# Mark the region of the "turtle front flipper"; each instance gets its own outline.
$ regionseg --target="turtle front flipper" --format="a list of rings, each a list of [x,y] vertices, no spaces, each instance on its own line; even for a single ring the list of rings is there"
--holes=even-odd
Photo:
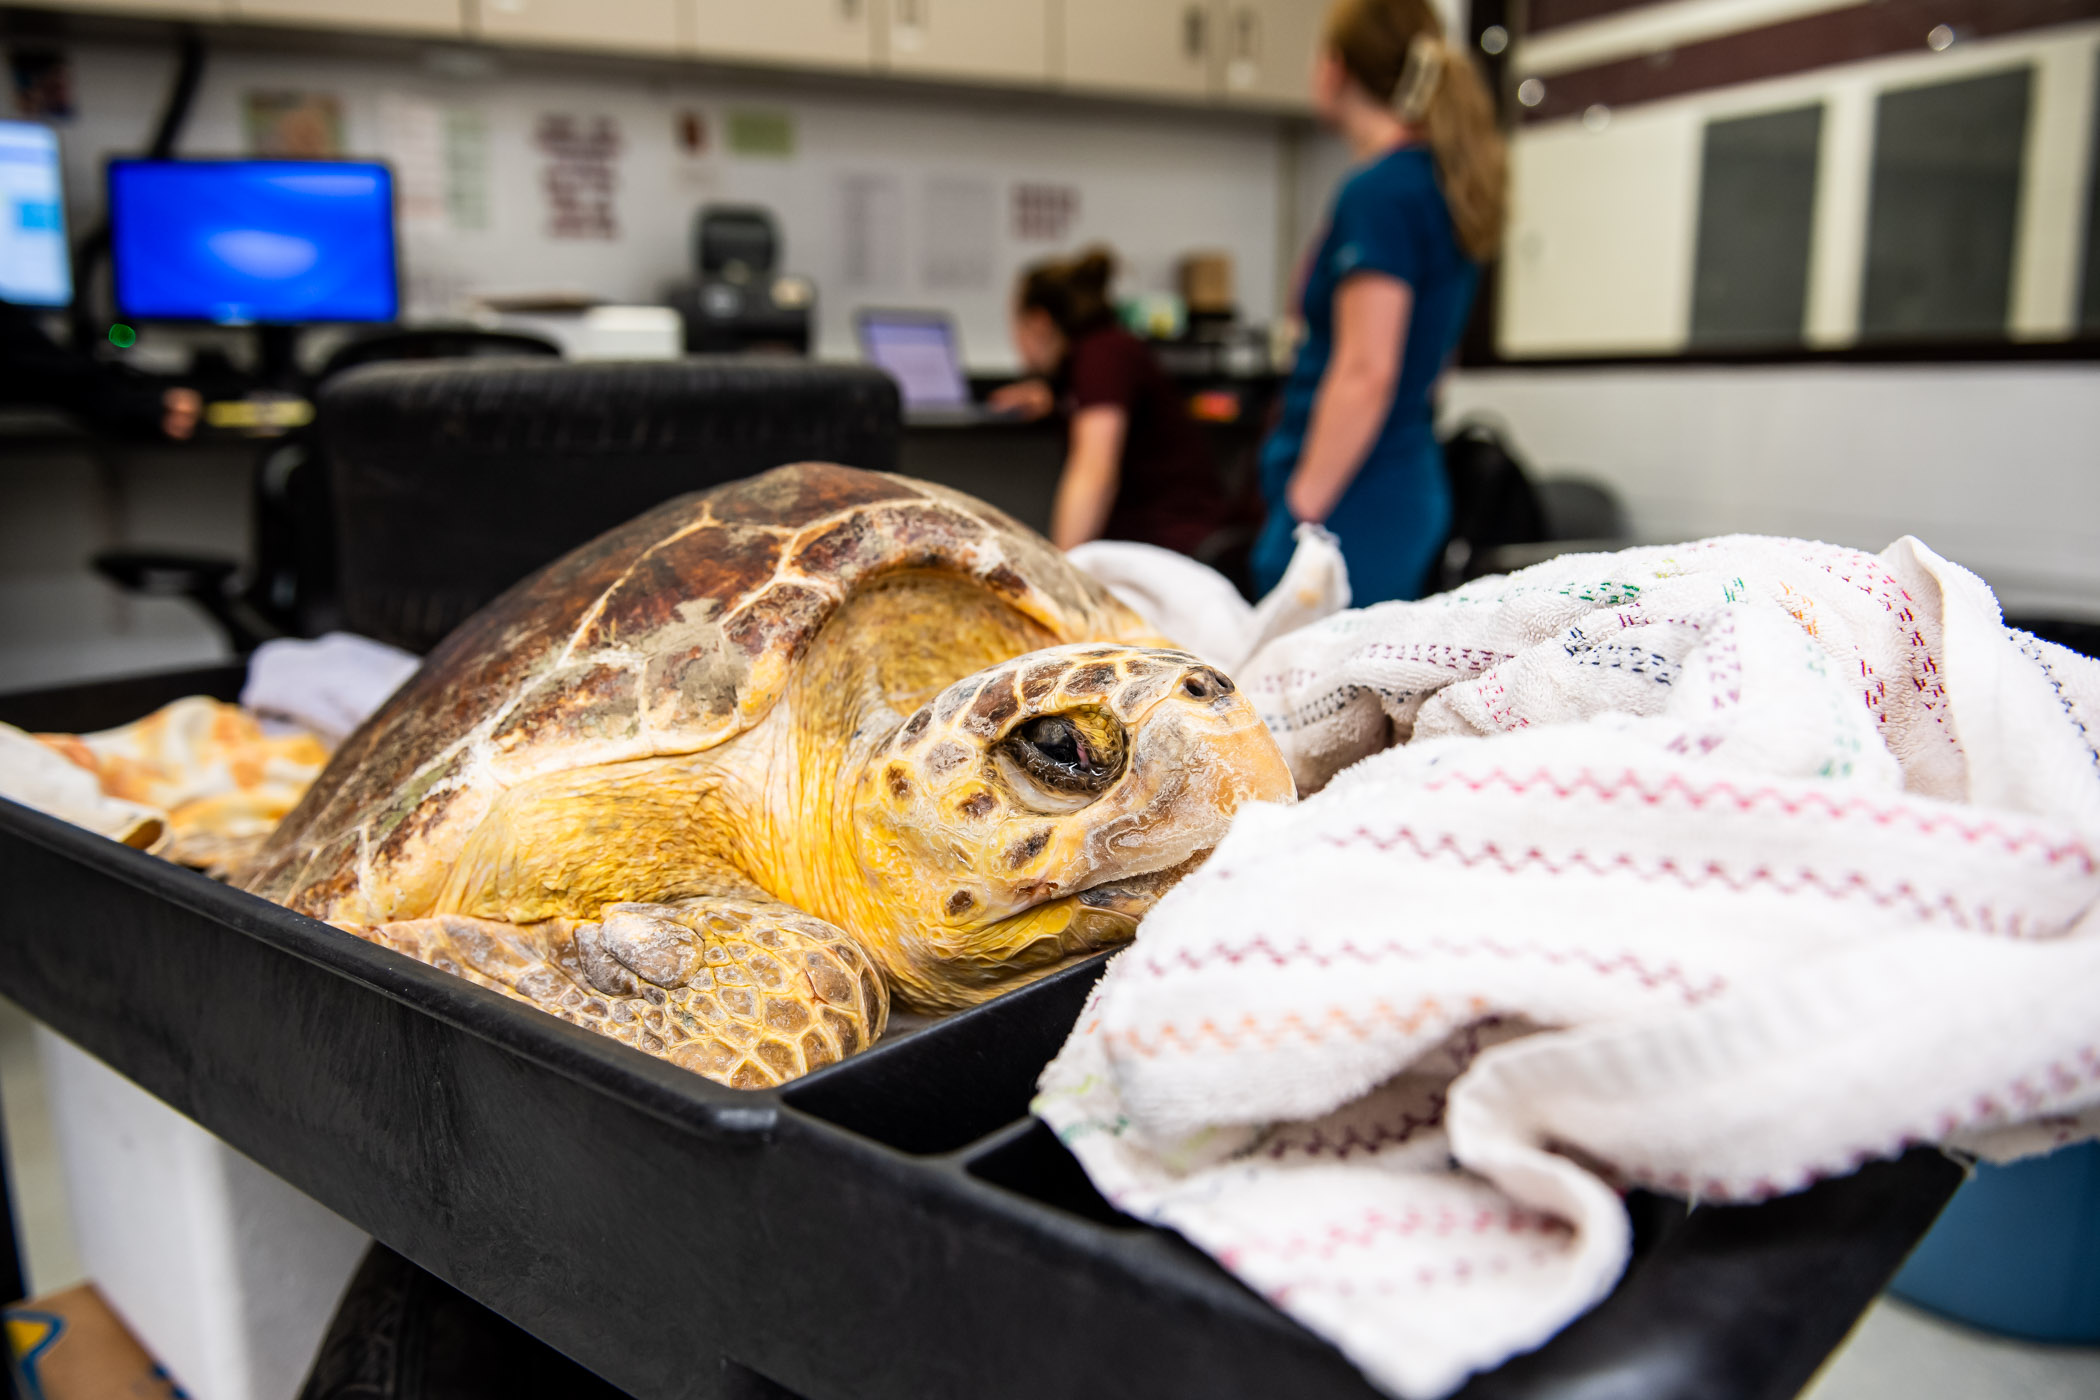
[[[835,926],[777,902],[756,898],[698,897],[670,903],[608,904],[595,922],[562,918],[522,925],[451,914],[349,929],[361,937],[510,996],[732,1087],[770,1087],[846,1057],[879,1038],[887,1022],[888,996],[881,975],[850,937]]]

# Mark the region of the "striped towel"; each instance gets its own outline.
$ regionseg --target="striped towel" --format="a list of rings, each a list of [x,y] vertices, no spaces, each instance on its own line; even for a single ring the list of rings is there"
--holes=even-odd
[[[1168,895],[1105,975],[1034,1105],[1122,1210],[1179,1231],[1398,1395],[1430,1398],[1544,1340],[1610,1291],[1626,1262],[1630,1234],[1619,1191],[1637,1185],[1714,1201],[1756,1201],[1930,1141],[2006,1159],[2100,1132],[2100,705],[2100,664],[2007,628],[1986,585],[1909,538],[1876,555],[1799,541],[1740,537],[1559,559],[1427,600],[1344,612],[1266,645],[1238,674],[1286,750],[1306,801],[1248,809],[1207,864]]]

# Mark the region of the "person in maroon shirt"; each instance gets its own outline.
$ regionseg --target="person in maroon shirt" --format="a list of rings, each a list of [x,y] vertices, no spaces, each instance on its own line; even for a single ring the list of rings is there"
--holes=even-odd
[[[1095,247],[1070,260],[1050,260],[1033,265],[1021,277],[1013,317],[1014,346],[1034,378],[997,390],[989,406],[1032,419],[1060,411],[1069,421],[1069,447],[1053,506],[1051,538],[1063,550],[1096,538],[1139,541],[1193,555],[1228,522],[1229,509],[1214,461],[1184,401],[1144,343],[1119,324],[1107,294],[1115,263],[1109,251]]]

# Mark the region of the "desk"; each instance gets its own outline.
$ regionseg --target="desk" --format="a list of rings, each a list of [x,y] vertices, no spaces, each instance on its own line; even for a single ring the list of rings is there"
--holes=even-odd
[[[899,451],[898,472],[974,495],[1041,533],[1048,533],[1055,490],[1066,457],[1066,432],[1061,420],[1047,419],[1032,423],[1009,421],[915,421],[907,414]]]
[[[1031,422],[993,419],[973,422],[938,418],[915,419],[906,413],[898,471],[973,494],[1047,535],[1053,499],[1066,454],[1067,432],[1063,420],[1055,417]],[[1254,499],[1258,448],[1271,423],[1280,381],[1272,376],[1233,379],[1214,376],[1177,376],[1176,382],[1194,406],[1208,400],[1212,413],[1229,410],[1230,418],[1195,416],[1217,466],[1221,488],[1229,500]],[[984,393],[1000,381],[972,378],[972,393]]]

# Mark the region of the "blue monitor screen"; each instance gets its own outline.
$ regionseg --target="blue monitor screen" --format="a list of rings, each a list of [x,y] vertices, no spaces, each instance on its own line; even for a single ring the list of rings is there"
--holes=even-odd
[[[55,133],[41,124],[0,120],[0,300],[26,306],[63,307],[72,301],[71,273],[65,234],[58,144]]]
[[[340,162],[116,160],[109,165],[109,206],[116,295],[123,313],[138,318],[205,320],[226,324],[393,320],[398,313],[391,172],[383,165]]]

